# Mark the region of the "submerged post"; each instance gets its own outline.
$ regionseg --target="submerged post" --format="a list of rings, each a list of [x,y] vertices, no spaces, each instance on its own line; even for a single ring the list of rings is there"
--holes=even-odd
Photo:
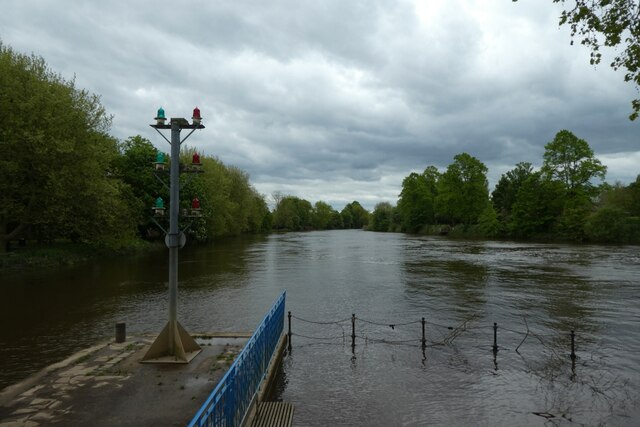
[[[288,349],[290,353],[292,348],[291,338],[292,334],[291,324],[291,320],[292,314],[291,316],[291,311],[288,311]]]
[[[352,314],[352,320],[351,318],[352,328],[352,351],[356,350],[355,349],[355,337],[356,339],[355,332],[355,321],[356,319],[355,314]]]
[[[497,328],[498,330],[497,324],[495,321],[493,326],[494,332],[493,351],[495,353],[499,352],[498,351],[497,340]]]
[[[570,356],[572,360],[574,360],[576,359],[575,348],[575,332],[573,329],[571,332],[571,354]]]
[[[126,341],[126,323],[122,322],[117,322],[115,326],[115,342],[118,343],[122,343]]]
[[[426,348],[426,344],[425,325],[425,319],[423,316],[421,320],[422,326],[422,348],[423,350]]]

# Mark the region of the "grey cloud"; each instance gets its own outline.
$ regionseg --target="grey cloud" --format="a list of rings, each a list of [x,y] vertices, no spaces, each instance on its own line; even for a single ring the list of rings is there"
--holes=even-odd
[[[596,70],[589,66],[587,50],[570,45],[567,32],[557,30],[558,5],[524,2],[487,1],[476,7],[468,2],[354,1],[293,2],[287,1],[186,2],[178,7],[170,2],[89,3],[76,0],[60,5],[33,0],[12,0],[0,16],[1,39],[15,49],[42,55],[52,68],[70,79],[75,73],[78,86],[102,95],[104,106],[115,115],[112,132],[121,139],[139,133],[165,149],[166,143],[148,126],[157,108],[162,105],[170,116],[188,117],[195,104],[201,108],[207,129],[192,136],[188,144],[247,171],[256,187],[266,195],[280,189],[308,199],[340,203],[359,200],[370,209],[379,200],[395,202],[404,176],[433,164],[443,171],[457,153],[468,152],[490,167],[489,180],[494,185],[500,174],[522,161],[540,164],[545,144],[561,129],[570,129],[621,171],[608,174],[627,180],[634,178],[631,164],[620,159],[638,152],[638,124],[627,121],[632,88],[622,82],[622,77],[603,65]]]

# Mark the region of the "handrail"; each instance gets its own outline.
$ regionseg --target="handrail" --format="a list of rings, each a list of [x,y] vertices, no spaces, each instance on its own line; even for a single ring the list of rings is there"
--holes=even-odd
[[[272,356],[278,343],[284,327],[284,318],[286,290],[277,299],[239,355],[188,425],[190,427],[236,427],[241,424],[264,378]]]

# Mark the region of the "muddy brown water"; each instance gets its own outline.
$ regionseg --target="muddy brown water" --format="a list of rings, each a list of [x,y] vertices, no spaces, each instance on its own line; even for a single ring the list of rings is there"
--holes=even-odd
[[[284,359],[276,397],[295,403],[295,425],[553,425],[586,424],[637,425],[640,415],[640,248],[636,246],[584,246],[483,241],[460,241],[443,238],[350,231],[329,231],[284,234],[228,240],[204,247],[188,247],[180,252],[178,317],[183,325],[191,332],[253,330],[281,291],[287,289],[287,310],[292,311],[292,351]],[[0,277],[0,356],[3,362],[0,374],[0,389],[76,352],[113,335],[116,321],[126,321],[129,333],[158,333],[167,319],[167,252],[162,251],[132,258],[98,260],[84,265],[41,272],[3,273]],[[494,321],[498,326],[498,354],[492,352]],[[572,364],[570,330],[575,330],[576,361]],[[426,349],[422,350],[422,316],[425,320]],[[352,345],[352,313],[355,317],[355,349]]]

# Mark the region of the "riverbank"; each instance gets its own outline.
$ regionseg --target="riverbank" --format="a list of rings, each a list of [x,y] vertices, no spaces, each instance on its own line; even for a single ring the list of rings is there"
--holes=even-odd
[[[10,251],[0,254],[0,271],[18,271],[30,269],[41,269],[75,265],[99,257],[107,257],[130,256],[155,250],[166,247],[158,243],[152,243],[139,239],[132,239],[113,247],[101,246],[83,243],[75,243],[67,241],[58,241],[47,244],[39,244],[29,241],[25,242],[23,246],[14,245]]]

